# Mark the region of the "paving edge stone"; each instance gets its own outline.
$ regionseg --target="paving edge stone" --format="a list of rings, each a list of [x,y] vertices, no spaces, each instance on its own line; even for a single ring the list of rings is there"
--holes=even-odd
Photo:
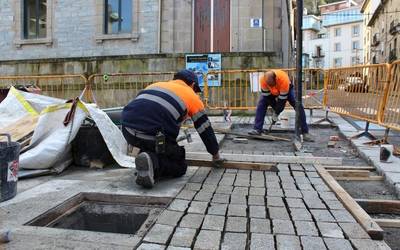
[[[357,150],[357,152],[360,156],[360,157],[376,168],[377,172],[385,176],[384,181],[392,191],[396,194],[397,198],[399,198],[400,200],[400,185],[396,185],[399,183],[394,183],[391,180],[389,172],[385,171],[376,160],[368,156],[365,151],[367,151],[355,143],[356,140],[361,140],[359,139],[352,139],[348,136],[345,134],[348,134],[348,131],[344,132],[343,130],[342,132],[343,124],[340,124],[346,122],[349,126],[353,126],[347,121],[340,116],[332,119],[337,125],[338,123],[338,130],[340,135],[344,137],[350,142],[351,146]],[[354,127],[355,131],[353,132],[355,132],[359,131],[355,128]]]

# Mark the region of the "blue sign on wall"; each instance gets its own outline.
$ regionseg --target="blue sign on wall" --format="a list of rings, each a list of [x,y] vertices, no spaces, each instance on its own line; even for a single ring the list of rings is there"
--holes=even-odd
[[[207,74],[210,71],[216,71],[221,70],[221,54],[191,54],[186,56],[186,69],[193,70],[197,75],[199,80],[199,84],[202,88],[204,86],[203,75]],[[220,74],[208,74],[208,86],[220,86],[221,84]]]

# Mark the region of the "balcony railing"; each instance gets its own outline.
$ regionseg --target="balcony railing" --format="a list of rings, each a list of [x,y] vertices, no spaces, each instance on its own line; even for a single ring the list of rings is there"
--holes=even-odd
[[[379,35],[378,34],[374,34],[372,39],[371,46],[375,46],[379,45],[380,41],[379,39]]]
[[[397,60],[396,49],[392,49],[389,53],[389,63],[391,63],[396,60]]]
[[[393,20],[390,24],[389,33],[392,35],[396,34],[396,33],[400,32],[400,25],[399,21],[395,20]]]

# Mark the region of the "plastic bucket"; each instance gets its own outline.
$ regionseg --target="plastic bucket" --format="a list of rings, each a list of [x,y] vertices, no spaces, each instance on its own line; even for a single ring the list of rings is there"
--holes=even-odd
[[[8,137],[6,142],[1,141],[0,144],[0,202],[8,200],[14,197],[17,193],[17,188],[18,174],[19,164],[20,144],[16,142],[12,142],[9,134],[0,134],[0,137]]]

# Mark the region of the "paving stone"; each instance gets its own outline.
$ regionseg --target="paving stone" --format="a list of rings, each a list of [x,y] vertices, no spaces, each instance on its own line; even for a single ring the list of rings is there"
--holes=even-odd
[[[216,189],[219,186],[216,184],[203,184],[202,188],[201,189],[202,193],[203,191],[206,192],[214,193]]]
[[[295,226],[297,233],[297,235],[302,236],[318,236],[319,234],[314,222],[310,221],[294,221]]]
[[[289,190],[285,189],[284,192],[285,193],[285,197],[290,198],[302,198],[302,195],[300,191],[298,190],[291,190],[291,189]]]
[[[198,192],[194,198],[194,200],[198,201],[202,201],[209,202],[213,196],[213,193],[209,192],[206,192],[202,190]]]
[[[249,195],[252,196],[265,196],[266,189],[265,188],[255,187],[250,187],[249,191]]]
[[[292,175],[295,177],[305,177],[305,173],[304,172],[296,171],[292,171]]]
[[[305,170],[307,174],[313,171],[316,173],[315,171],[316,171],[315,167],[312,165],[308,164],[304,164],[302,165]]]
[[[190,228],[199,229],[203,221],[204,217],[204,215],[198,214],[192,214],[188,213],[190,214],[186,214],[182,219],[179,225],[181,227]]]
[[[313,186],[311,184],[301,183],[296,185],[299,186],[297,187],[301,190],[314,190]]]
[[[260,179],[262,180],[256,179],[251,179],[250,184],[251,187],[265,187],[265,185],[264,178]]]
[[[270,234],[264,234],[252,233],[251,236],[250,246],[250,250],[258,250],[271,249],[275,249],[274,237]]]
[[[294,221],[312,221],[312,217],[310,213],[307,209],[303,208],[289,208],[291,216]]]
[[[189,213],[192,213],[205,214],[206,210],[208,206],[208,202],[198,201],[192,201],[188,210]]]
[[[311,185],[309,179],[307,177],[303,176],[298,176],[294,177],[294,178],[297,185],[302,184],[306,184]]]
[[[306,208],[304,203],[302,199],[296,198],[285,198],[286,202],[287,203],[289,208]]]
[[[229,203],[230,195],[226,194],[214,194],[213,199],[212,197],[212,202],[217,203]]]
[[[290,183],[294,184],[295,183],[295,179],[290,175],[282,175],[284,176],[279,176],[281,182],[284,183]]]
[[[297,236],[289,235],[278,235],[276,236],[277,246],[277,250],[301,250],[301,247],[299,238]]]
[[[155,224],[146,235],[144,239],[145,242],[157,243],[162,244],[166,244],[170,237],[174,229],[174,227],[172,226],[157,224]]]
[[[216,190],[215,193],[227,194],[231,194],[233,189],[233,186],[231,186],[219,185]]]
[[[328,249],[331,250],[352,250],[353,248],[348,240],[344,239],[328,238],[324,238],[324,240],[326,244]]]
[[[291,176],[291,172],[289,171],[279,171],[278,174],[278,176]]]
[[[227,220],[226,224],[226,228],[225,230],[229,232],[246,232],[247,224],[247,218],[243,217],[228,217]]]
[[[338,200],[336,196],[333,192],[319,192],[319,195],[323,201],[333,200],[337,201]]]
[[[307,177],[312,178],[319,178],[320,177],[318,173],[316,172],[311,172],[307,171],[306,173]]]
[[[272,219],[273,229],[273,233],[276,234],[281,234],[294,235],[295,233],[295,231],[292,222],[289,220]]]
[[[270,189],[280,189],[281,187],[281,186],[280,182],[267,182],[266,185],[267,188]]]
[[[334,223],[324,222],[317,222],[317,227],[318,227],[320,232],[323,237],[332,238],[344,238],[342,231],[338,224]]]
[[[327,249],[325,246],[325,245],[322,238],[321,237],[305,236],[301,236],[301,244],[304,250],[322,250]]]
[[[246,217],[247,215],[247,207],[246,205],[236,204],[230,204],[228,207],[228,216],[239,216]]]
[[[267,188],[267,196],[277,197],[281,197],[285,196],[283,194],[283,190],[281,189],[271,189]]]
[[[148,243],[143,243],[136,249],[139,250],[164,250],[165,248],[165,246],[163,245]]]
[[[195,191],[199,191],[201,189],[202,185],[201,183],[188,183],[185,185],[185,189]]]
[[[306,199],[319,199],[319,196],[317,191],[313,190],[301,190],[302,195],[303,193],[303,198]]]
[[[232,190],[232,195],[238,195],[247,196],[249,193],[249,188],[247,187],[234,187],[233,192]]]
[[[221,232],[217,231],[203,230],[201,230],[198,235],[195,242],[194,249],[199,250],[218,250],[220,246],[221,236]]]
[[[369,236],[363,228],[357,223],[339,223],[339,225],[342,229],[347,237],[347,238],[358,239],[367,239],[371,238]]]
[[[282,198],[280,197],[271,197],[267,196],[266,199],[266,203],[268,207],[284,207],[285,205]]]
[[[231,195],[230,202],[232,204],[242,204],[246,205],[247,204],[247,200],[246,196],[242,195]]]
[[[219,183],[219,185],[224,185],[233,186],[235,179],[235,177],[231,178],[229,178],[223,177]]]
[[[286,208],[287,207],[268,207],[268,213],[270,218],[273,219],[289,220],[290,218],[290,217]]]
[[[280,182],[280,178],[276,175],[265,175],[265,180],[267,185],[269,182],[275,182],[279,183]]]
[[[210,184],[211,185],[215,185],[219,183],[221,178],[219,177],[210,177],[205,180],[203,185],[206,184],[206,185]]]
[[[255,218],[251,218],[250,221],[250,232],[253,233],[271,233],[271,229],[270,220],[266,219]]]
[[[356,222],[356,221],[352,215],[346,210],[332,210],[330,211],[338,223],[339,222]]]
[[[320,178],[309,178],[310,182],[315,185],[319,185],[324,184],[323,180]]]
[[[223,250],[241,250],[246,248],[246,243],[247,235],[244,233],[226,233],[224,236],[224,237],[221,248]]]
[[[178,194],[176,198],[179,199],[192,200],[196,194],[196,191],[188,190],[185,189],[183,190]]]
[[[239,169],[238,172],[238,174],[250,176],[250,175],[252,171],[250,170],[243,169]]]
[[[208,209],[208,210],[207,214],[216,215],[221,215],[225,216],[227,210],[228,204],[212,203],[211,203]]]
[[[277,165],[277,169],[280,171],[287,171],[291,170],[289,168],[289,164],[284,163],[280,163],[278,164]]]
[[[249,217],[252,218],[266,218],[266,207],[264,206],[260,206],[253,205],[249,206]]]
[[[182,228],[178,227],[178,229],[177,227],[170,243],[170,245],[180,247],[191,247],[192,244],[195,236],[196,234],[196,230],[194,229],[186,228]]]
[[[314,184],[314,188],[318,191],[323,192],[327,192],[332,190],[325,184]]]
[[[237,173],[238,171],[238,169],[226,169],[225,173]]]
[[[290,170],[293,171],[304,171],[303,167],[299,164],[290,164]]]
[[[390,250],[391,248],[383,241],[379,241],[367,239],[350,239],[350,240],[352,244],[356,249],[365,250]]]
[[[312,215],[317,222],[319,221],[324,222],[333,222],[337,221],[335,219],[328,210],[311,209],[310,211]]]
[[[224,226],[225,222],[225,216],[210,215],[206,215],[203,222],[202,229],[212,230],[219,231],[223,231]]]
[[[251,205],[265,205],[265,201],[264,196],[252,196],[251,194],[248,198],[248,204]]]
[[[306,204],[308,208],[313,209],[326,209],[326,206],[323,204],[319,198],[315,199],[313,199],[303,198],[304,203]]]
[[[242,177],[239,175],[238,174],[236,180],[235,178],[234,186],[236,186],[249,187],[250,185],[250,179],[248,178]]]
[[[183,212],[188,208],[190,201],[186,200],[178,199],[176,199],[169,205],[168,210],[176,211],[180,211]]]
[[[339,210],[337,209],[343,210],[345,209],[343,205],[340,201],[336,200],[326,200],[325,202],[330,210]]]
[[[164,210],[160,216],[158,217],[157,222],[159,224],[175,226],[181,218],[183,216],[183,212],[173,211],[168,210]]]
[[[180,247],[172,246],[171,245],[165,250],[191,250],[191,248],[184,247]]]

